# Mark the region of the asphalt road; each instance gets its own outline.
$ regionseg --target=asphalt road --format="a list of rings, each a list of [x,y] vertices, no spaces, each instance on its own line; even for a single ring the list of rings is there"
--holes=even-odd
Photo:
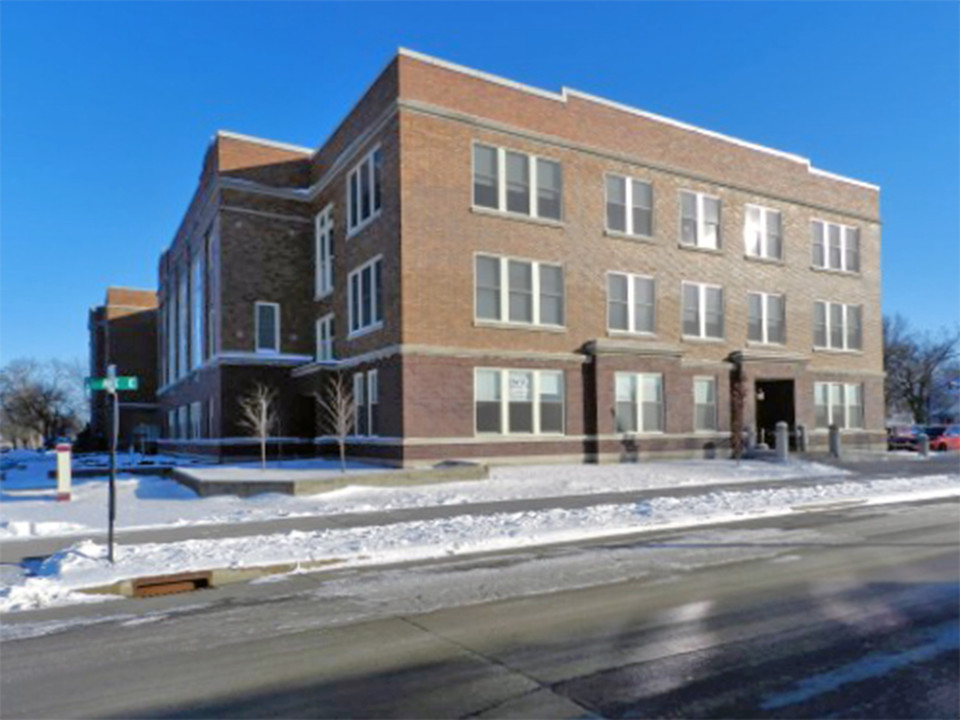
[[[807,514],[753,522],[380,569],[300,575],[277,581],[140,601],[121,601],[17,616],[14,626],[25,638],[0,643],[0,711],[3,717],[146,716],[204,717],[875,717],[957,718],[960,680],[960,522],[956,500]]]

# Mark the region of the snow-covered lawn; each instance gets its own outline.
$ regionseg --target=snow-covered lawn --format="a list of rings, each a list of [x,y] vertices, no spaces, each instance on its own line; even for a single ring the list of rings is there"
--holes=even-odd
[[[304,498],[269,493],[248,498],[223,496],[199,498],[192,491],[165,477],[121,475],[118,479],[117,528],[126,529],[251,522],[291,517],[384,511],[395,509],[439,506],[628,491],[775,480],[846,474],[830,466],[800,461],[781,465],[757,461],[704,460],[617,465],[570,465],[505,467],[493,468],[488,480],[405,487],[351,487]],[[107,477],[75,478],[71,502],[55,502],[55,481],[46,477],[54,462],[54,457],[34,454],[21,469],[10,469],[0,489],[0,541],[98,532],[106,528]],[[336,464],[320,460],[284,461],[282,468],[328,470]],[[259,473],[244,465],[247,476]],[[283,472],[274,466],[268,473]]]
[[[809,486],[713,491],[706,487],[702,493],[677,498],[666,494],[630,504],[603,504],[577,509],[552,509],[484,515],[459,514],[440,519],[344,529],[282,533],[221,539],[199,539],[176,542],[119,546],[116,565],[106,563],[104,545],[84,540],[44,561],[33,577],[20,577],[0,589],[0,613],[92,600],[76,590],[134,577],[204,569],[250,567],[280,563],[336,560],[339,567],[397,562],[632,533],[644,530],[681,527],[786,514],[805,504],[860,499],[873,503],[960,495],[960,477],[954,474],[919,477],[850,481]]]

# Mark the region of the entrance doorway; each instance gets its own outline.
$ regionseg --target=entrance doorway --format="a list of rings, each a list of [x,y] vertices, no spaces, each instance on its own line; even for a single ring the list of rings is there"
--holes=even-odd
[[[783,421],[787,423],[789,428],[789,440],[791,449],[795,449],[795,411],[794,380],[759,380],[755,383],[756,422],[757,442],[766,442],[769,447],[775,447],[775,430],[777,422]]]

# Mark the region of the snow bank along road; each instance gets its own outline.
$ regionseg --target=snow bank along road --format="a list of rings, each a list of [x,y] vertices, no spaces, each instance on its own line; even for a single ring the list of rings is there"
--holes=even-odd
[[[358,568],[323,574],[305,574],[179,596],[56,609],[13,616],[0,650],[0,712],[5,717],[139,716],[210,717],[583,717],[668,716],[691,717],[955,717],[958,701],[958,504],[955,499],[768,518],[696,530],[674,531],[437,560],[370,571]]]

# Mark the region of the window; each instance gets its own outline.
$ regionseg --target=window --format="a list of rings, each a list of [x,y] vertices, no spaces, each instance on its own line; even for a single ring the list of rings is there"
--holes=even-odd
[[[319,299],[333,292],[333,263],[334,259],[332,205],[330,205],[315,217],[315,298]]]
[[[367,372],[367,404],[368,426],[368,435],[376,437],[379,433],[379,394],[378,371],[374,369]]]
[[[700,193],[680,191],[681,217],[681,236],[680,241],[682,245],[711,249],[719,249],[721,244],[720,217],[721,210],[720,199]]]
[[[861,384],[823,383],[814,383],[815,423],[816,428],[828,428],[831,424],[843,429],[859,429],[864,427],[863,389]]]
[[[721,287],[698,283],[682,282],[683,298],[683,335],[687,337],[707,339],[722,339],[724,334],[723,292]]]
[[[822,301],[815,301],[814,306],[814,347],[818,349],[851,350],[862,350],[862,306],[849,305]]]
[[[192,259],[191,270],[192,279],[191,284],[191,325],[192,335],[190,345],[191,369],[199,368],[202,363],[203,357],[204,323],[205,312],[204,305],[204,278],[203,255],[199,251]]]
[[[353,375],[353,399],[355,412],[354,419],[354,434],[358,436],[366,436],[368,433],[368,409],[366,400],[365,383],[364,373],[358,372]]]
[[[382,172],[381,168],[382,158],[381,149],[377,147],[362,159],[349,174],[347,183],[348,191],[348,231],[352,235],[371,222],[380,214],[382,196],[381,187]]]
[[[177,378],[185,377],[188,372],[188,338],[189,316],[188,292],[189,276],[188,270],[185,266],[179,275],[178,296],[177,341]]]
[[[608,330],[638,333],[655,333],[655,282],[653,278],[637,275],[610,272],[607,276],[608,303],[607,312],[607,322]]]
[[[177,437],[177,412],[174,408],[168,411],[167,418],[167,438],[174,439]]]
[[[262,302],[255,302],[255,322],[256,352],[280,352],[280,305],[276,303]]]
[[[784,344],[786,340],[785,333],[785,300],[783,296],[765,293],[756,293],[752,292],[747,294],[748,302],[748,340],[761,343],[767,343]]]
[[[606,175],[606,216],[607,230],[635,236],[651,237],[653,233],[653,189],[650,183],[618,175]]]
[[[355,336],[382,327],[381,274],[382,258],[378,256],[350,273],[349,278],[349,321],[350,335]]]
[[[770,259],[782,259],[782,231],[781,212],[756,205],[745,205],[745,225],[744,229],[745,251],[747,256]]]
[[[166,326],[167,359],[166,366],[166,377],[167,383],[171,383],[177,379],[176,366],[176,339],[177,335],[176,320],[176,303],[175,284],[168,279],[168,283],[166,301],[166,311],[167,315]]]
[[[565,314],[564,273],[562,266],[493,256],[477,255],[475,269],[476,307],[476,320],[531,325],[563,326]]]
[[[186,405],[182,405],[177,408],[177,421],[176,425],[177,433],[177,438],[182,439],[187,439],[189,432],[189,407]]]
[[[716,378],[711,377],[696,377],[694,381],[694,428],[695,432],[716,431],[718,422],[717,405]]]
[[[564,434],[564,379],[562,371],[538,370],[515,370],[478,368],[475,372],[475,410],[476,432],[480,434],[524,434],[533,435]]]
[[[190,406],[189,416],[190,422],[190,426],[189,437],[192,439],[198,439],[202,438],[202,406],[201,402],[193,402]]]
[[[207,437],[214,438],[218,436],[218,435],[215,423],[215,402],[213,397],[210,397],[207,402]]]
[[[813,265],[817,268],[837,270],[856,273],[860,271],[860,252],[859,229],[855,227],[841,225],[819,220],[812,220]]]
[[[331,313],[319,319],[316,324],[316,360],[319,362],[327,362],[334,359],[334,335],[335,331],[334,314]]]
[[[499,211],[558,221],[562,218],[562,170],[560,162],[526,153],[478,144],[473,145],[473,206]]]
[[[661,374],[645,374],[615,373],[615,430],[620,433],[656,433],[663,432],[663,421],[664,411],[662,378]]]

